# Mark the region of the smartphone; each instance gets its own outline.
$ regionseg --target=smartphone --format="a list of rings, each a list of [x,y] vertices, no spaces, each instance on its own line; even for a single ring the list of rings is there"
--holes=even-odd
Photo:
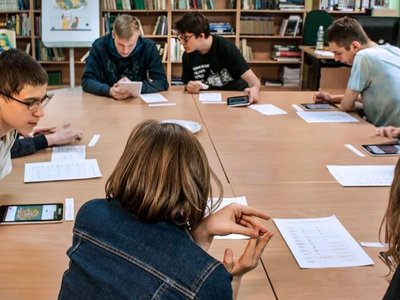
[[[118,82],[118,87],[119,85],[120,89],[129,91],[132,95],[134,97],[139,97],[141,93],[142,86],[142,82],[128,82],[120,81],[122,82]]]
[[[233,107],[246,106],[250,105],[249,98],[247,95],[242,95],[244,96],[240,96],[228,97],[227,100],[227,105]]]
[[[329,110],[336,110],[337,108],[333,105],[329,103],[301,103],[303,104],[299,104],[306,110],[324,111]]]
[[[63,222],[63,203],[47,203],[45,204],[37,204],[15,205],[6,205],[0,206],[0,225],[17,224],[47,223],[59,222]]]
[[[400,143],[397,141],[393,142],[380,144],[376,144],[362,145],[362,148],[372,156],[395,156],[400,155]]]

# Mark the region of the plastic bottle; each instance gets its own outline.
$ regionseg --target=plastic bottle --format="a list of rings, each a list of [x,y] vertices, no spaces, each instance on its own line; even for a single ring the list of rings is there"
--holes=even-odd
[[[316,50],[323,50],[324,46],[324,29],[322,25],[320,25],[317,34],[316,46]]]

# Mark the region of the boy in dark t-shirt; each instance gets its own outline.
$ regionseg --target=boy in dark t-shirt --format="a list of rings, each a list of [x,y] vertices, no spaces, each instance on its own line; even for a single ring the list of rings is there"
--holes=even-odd
[[[209,89],[216,90],[244,90],[249,96],[250,102],[257,102],[260,88],[260,81],[248,65],[238,49],[233,43],[220,36],[210,35],[209,23],[205,16],[198,12],[187,12],[176,24],[176,28],[179,33],[178,37],[185,50],[182,59],[183,63],[182,80],[186,85],[186,90],[191,93],[198,93],[203,87],[205,83]]]

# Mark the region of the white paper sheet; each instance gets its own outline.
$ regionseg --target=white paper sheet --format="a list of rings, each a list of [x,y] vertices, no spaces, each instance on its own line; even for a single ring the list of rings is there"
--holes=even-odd
[[[278,115],[287,114],[287,112],[279,108],[274,105],[270,104],[254,104],[248,107],[255,110],[264,115],[269,115],[267,116],[274,115]]]
[[[349,233],[335,216],[323,218],[291,219],[273,219],[280,232],[300,267],[301,268],[331,268],[356,266],[373,265],[374,263],[371,259]]]
[[[86,157],[86,152],[85,150],[86,146],[82,145],[78,145],[80,146],[69,146],[53,147],[52,154],[51,162],[61,162],[65,161],[84,160]]]
[[[168,106],[176,106],[176,103],[172,102],[173,103],[161,103],[149,104],[149,107],[153,107]]]
[[[57,162],[29,163],[25,164],[25,172],[24,181],[25,183],[32,182],[55,181],[64,180],[68,180],[83,179],[101,177],[101,175],[98,164],[96,159],[90,159],[86,160]]]
[[[74,198],[65,198],[65,215],[64,220],[67,221],[73,221],[74,219]]]
[[[304,109],[299,106],[301,105],[296,104],[292,104],[292,107],[296,110],[294,111],[301,112],[306,111]]]
[[[211,103],[218,102],[222,102],[222,94],[220,93],[212,93],[206,92],[208,93],[199,93],[199,101],[204,102],[213,102]]]
[[[308,123],[330,123],[351,122],[359,122],[359,120],[348,114],[344,112],[337,111],[321,112],[313,112],[305,111],[303,112],[297,112],[298,115]]]
[[[361,157],[365,157],[365,154],[360,151],[352,145],[350,144],[345,144],[345,147],[352,151],[354,153],[358,156]]]
[[[220,205],[217,210],[217,211],[230,204],[235,203],[247,206],[247,201],[245,196],[241,196],[243,197],[229,198],[223,198],[223,199]],[[248,239],[248,237],[243,235],[237,234],[230,234],[232,235],[220,236],[215,236],[215,239]],[[213,200],[216,201],[216,199]]]
[[[364,247],[377,248],[384,248],[388,246],[388,245],[383,243],[377,242],[360,242],[360,245]]]
[[[394,172],[394,165],[328,165],[327,168],[333,177],[343,186],[390,186],[393,180]]]
[[[149,94],[141,94],[140,97],[142,100],[148,104],[153,103],[164,102],[168,102],[168,101],[164,96],[159,93],[151,93]]]
[[[94,147],[97,143],[100,137],[100,134],[94,134],[88,145],[88,147]]]

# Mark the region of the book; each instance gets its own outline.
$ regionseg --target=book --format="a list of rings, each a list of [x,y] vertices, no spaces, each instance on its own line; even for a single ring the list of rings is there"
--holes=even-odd
[[[3,33],[1,33],[0,36],[0,53],[1,53],[10,49],[13,48],[9,40],[7,35]]]
[[[289,17],[287,25],[285,29],[284,35],[287,36],[296,36],[300,22],[300,16],[294,15],[289,16]]]

